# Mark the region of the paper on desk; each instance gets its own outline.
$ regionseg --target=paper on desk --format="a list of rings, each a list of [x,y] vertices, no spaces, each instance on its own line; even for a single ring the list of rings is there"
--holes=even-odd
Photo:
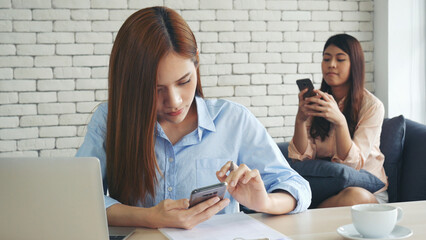
[[[162,228],[158,229],[168,238],[174,240],[192,240],[190,239],[205,240],[220,239],[220,240],[246,239],[264,239],[266,238],[278,240],[288,240],[289,238],[259,221],[241,212],[240,213],[216,215],[210,219],[198,225],[192,229],[188,230],[173,228]]]

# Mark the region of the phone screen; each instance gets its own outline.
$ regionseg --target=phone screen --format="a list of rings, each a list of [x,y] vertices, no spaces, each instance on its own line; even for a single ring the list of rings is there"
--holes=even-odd
[[[223,199],[225,194],[227,185],[226,182],[222,182],[224,183],[220,183],[200,188],[195,189],[191,192],[190,201],[190,207],[197,205],[197,204],[202,202],[213,197],[217,196],[221,199]]]

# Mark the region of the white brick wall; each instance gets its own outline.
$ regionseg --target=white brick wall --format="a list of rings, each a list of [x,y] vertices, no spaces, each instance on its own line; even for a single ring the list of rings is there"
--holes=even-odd
[[[364,49],[367,63],[367,87],[373,91],[373,9],[374,0],[356,0],[350,1],[334,0],[186,0],[50,0],[24,1],[20,0],[1,0],[0,5],[0,156],[73,156],[80,145],[87,130],[86,126],[96,106],[107,99],[108,60],[114,38],[123,21],[131,14],[141,8],[156,5],[163,5],[176,9],[186,19],[193,30],[201,51],[201,66],[202,84],[207,98],[223,98],[243,104],[257,117],[276,141],[289,140],[293,133],[294,120],[298,105],[296,79],[307,77],[313,79],[317,87],[321,80],[321,53],[325,40],[333,34],[344,32],[354,35],[360,40]]]

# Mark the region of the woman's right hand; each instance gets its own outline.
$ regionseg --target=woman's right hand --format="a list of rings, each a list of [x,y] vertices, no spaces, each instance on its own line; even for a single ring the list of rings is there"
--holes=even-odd
[[[217,197],[214,197],[198,204],[188,209],[189,205],[189,200],[187,199],[174,200],[168,199],[162,201],[157,205],[148,209],[152,212],[148,215],[152,218],[151,222],[154,223],[150,227],[154,228],[169,227],[191,229],[200,223],[205,221],[217,213],[228,205],[230,201],[229,199],[225,199],[221,200]]]

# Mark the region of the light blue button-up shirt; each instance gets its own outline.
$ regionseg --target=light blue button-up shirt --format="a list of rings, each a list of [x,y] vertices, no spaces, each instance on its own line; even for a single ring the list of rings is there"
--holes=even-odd
[[[206,100],[196,96],[198,120],[198,127],[173,146],[161,127],[157,122],[157,133],[155,147],[155,151],[159,167],[164,176],[157,174],[159,180],[156,189],[156,195],[152,197],[148,196],[143,206],[139,203],[140,207],[152,207],[167,199],[176,199],[189,198],[191,190],[220,182],[216,176],[216,172],[228,161],[232,160],[239,165],[245,163],[250,169],[258,169],[268,192],[280,189],[289,192],[297,201],[297,207],[290,213],[297,213],[305,210],[309,207],[311,200],[311,191],[308,182],[290,167],[277,146],[264,127],[248,109],[239,104],[224,100]],[[104,193],[107,194],[106,176],[106,157],[105,146],[108,107],[106,103],[102,103],[95,112],[87,128],[87,133],[83,143],[76,155],[77,157],[90,156],[96,157],[100,160],[104,187]],[[231,199],[230,204],[220,213],[231,213],[239,211],[239,204],[227,192],[225,197]],[[105,204],[106,208],[119,202],[105,194]]]

